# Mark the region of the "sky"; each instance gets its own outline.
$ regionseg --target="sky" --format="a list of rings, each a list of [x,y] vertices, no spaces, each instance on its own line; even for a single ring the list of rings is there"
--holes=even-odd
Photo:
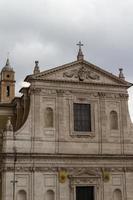
[[[33,73],[34,63],[35,60],[39,60],[39,64],[41,71],[76,60],[78,48],[76,45],[80,40],[84,43],[83,51],[86,60],[116,75],[119,73],[119,68],[123,68],[126,81],[133,82],[133,43],[132,39],[133,33],[133,0],[55,0],[0,0],[0,62],[1,70],[5,63],[9,53],[10,62],[16,73],[16,92],[17,94],[23,83],[22,83],[26,75]],[[130,114],[133,121],[133,106],[131,102],[133,99],[133,89],[128,90],[130,95],[129,100],[129,104]]]

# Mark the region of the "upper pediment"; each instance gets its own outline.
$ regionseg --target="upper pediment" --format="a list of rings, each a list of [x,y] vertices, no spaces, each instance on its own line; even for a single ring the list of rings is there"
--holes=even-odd
[[[71,82],[80,82],[100,84],[105,84],[122,85],[128,87],[132,85],[128,82],[124,80],[123,80],[116,76],[94,65],[84,60],[80,61],[77,61],[61,66],[36,74],[32,75],[26,78],[26,80],[32,79],[41,80],[49,80]]]

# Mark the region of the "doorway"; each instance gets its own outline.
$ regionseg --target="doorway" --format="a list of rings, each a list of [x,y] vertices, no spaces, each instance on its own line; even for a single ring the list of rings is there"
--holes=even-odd
[[[94,200],[94,186],[77,186],[76,189],[76,200]]]

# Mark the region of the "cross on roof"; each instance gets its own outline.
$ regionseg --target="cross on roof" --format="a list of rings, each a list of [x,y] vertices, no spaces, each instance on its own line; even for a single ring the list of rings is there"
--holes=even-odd
[[[80,50],[82,46],[84,46],[81,42],[80,40],[79,43],[78,42],[77,47],[78,45]]]
[[[83,60],[84,59],[84,55],[83,55],[81,47],[84,45],[81,43],[81,41],[79,41],[79,43],[76,45],[79,46],[79,52],[78,50],[77,60]]]

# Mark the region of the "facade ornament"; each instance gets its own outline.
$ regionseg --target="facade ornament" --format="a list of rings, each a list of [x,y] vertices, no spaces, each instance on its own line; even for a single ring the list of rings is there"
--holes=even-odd
[[[78,168],[73,167],[69,168],[63,168],[59,169],[58,167],[52,167],[52,166],[47,167],[31,166],[27,166],[27,167],[17,164],[16,165],[16,172],[48,172],[59,173],[60,171],[60,175],[66,176],[66,178],[75,179],[75,178],[77,179],[81,178],[81,179],[85,178],[92,179],[96,179],[101,177],[105,179],[108,178],[110,179],[111,173],[114,172],[118,172],[122,173],[126,171],[127,172],[133,172],[133,168],[131,166],[123,167],[111,167],[104,169],[106,168],[100,168],[102,167],[96,168],[94,166],[93,170],[92,168],[84,168],[86,167],[81,168],[77,167]],[[0,171],[13,171],[14,169],[13,165],[6,165],[1,168]]]
[[[123,73],[123,69],[121,68],[119,68],[119,77],[120,79],[125,80],[124,74]]]
[[[68,177],[68,172],[65,170],[60,170],[58,174],[59,182],[61,183],[65,183]]]
[[[78,133],[78,134],[75,132],[73,132],[73,133],[69,135],[73,138],[94,138],[95,136],[95,132],[86,132],[88,133],[84,134],[80,133],[82,134]]]
[[[80,40],[79,43],[76,45],[79,46],[79,52],[78,50],[77,60],[80,61],[78,60],[83,60],[84,58],[84,57],[81,47],[84,46],[81,42]]]
[[[40,73],[40,70],[38,65],[39,63],[39,61],[35,61],[35,65],[33,73],[36,74]]]
[[[65,92],[65,91],[61,89],[57,89],[56,92],[58,96],[63,96]]]
[[[106,94],[103,92],[98,92],[98,96],[102,98],[106,97]]]
[[[101,175],[101,173],[100,168],[87,168],[83,167],[85,168],[76,168],[68,169],[69,175],[69,177],[100,177]]]
[[[30,90],[31,95],[32,94],[39,95],[41,93],[42,89],[41,88],[37,88],[31,87]]]
[[[85,67],[83,66],[84,67],[80,67],[80,68],[76,70],[72,70],[67,72],[64,72],[63,75],[65,77],[72,78],[73,77],[77,79],[79,79],[79,81],[83,81],[87,79],[98,80],[101,78],[96,74],[93,72],[92,72]]]
[[[119,96],[119,97],[124,99],[128,99],[129,95],[128,94],[124,94],[120,93]]]
[[[104,182],[109,182],[110,180],[110,172],[107,170],[103,168],[102,169],[102,177]]]
[[[11,117],[8,117],[7,123],[6,126],[6,131],[13,131],[13,127],[11,121]]]

